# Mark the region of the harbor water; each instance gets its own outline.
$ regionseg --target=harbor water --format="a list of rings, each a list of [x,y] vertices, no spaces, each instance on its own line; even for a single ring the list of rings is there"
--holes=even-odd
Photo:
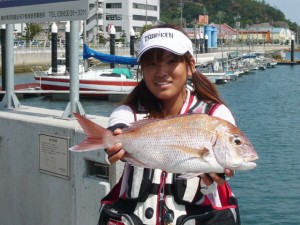
[[[300,119],[300,65],[289,66],[285,65],[278,65],[275,67],[239,77],[236,81],[231,81],[226,84],[217,86],[223,98],[235,116],[237,124],[240,128],[249,138],[258,152],[260,158],[257,162],[257,168],[250,171],[238,171],[229,182],[239,201],[242,225],[300,225]],[[81,99],[81,103],[86,113],[108,116],[119,103],[93,99]],[[41,97],[19,99],[22,106],[34,106],[38,107],[65,110],[68,100],[55,101]],[[15,83],[33,82],[33,74],[15,75]],[[96,195],[94,200],[98,201]]]

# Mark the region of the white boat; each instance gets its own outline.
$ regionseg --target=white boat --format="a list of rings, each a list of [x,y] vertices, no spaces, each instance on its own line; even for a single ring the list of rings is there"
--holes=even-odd
[[[231,81],[232,80],[237,80],[238,76],[239,76],[239,72],[238,71],[234,71],[226,70],[224,71]]]
[[[227,83],[228,80],[230,80],[230,77],[224,72],[202,72],[202,74],[206,76],[212,83],[218,84],[222,84]]]
[[[129,93],[138,83],[137,79],[133,76],[131,71],[127,68],[122,68],[106,69],[95,67],[96,68],[91,68],[87,71],[79,74],[79,89],[82,91],[97,91],[116,92]],[[42,90],[69,90],[70,80],[69,74],[59,75],[50,75],[47,73],[41,73],[36,71],[34,77],[39,84]]]
[[[221,71],[220,63],[219,62],[214,60],[215,61],[207,62],[203,63],[205,64],[200,64],[196,65],[196,69],[198,70],[204,75],[213,83],[218,84],[222,84],[227,83],[228,80],[230,80],[230,78],[225,72]]]
[[[79,91],[95,91],[95,95],[105,96],[109,94],[109,92],[119,92],[123,94],[130,93],[137,84],[138,82],[136,72],[129,67],[119,67],[111,69],[98,66],[91,67],[86,71],[84,71],[83,63],[79,63]],[[41,90],[69,90],[70,82],[70,75],[66,71],[65,62],[62,57],[58,64],[58,68],[56,73],[52,73],[52,67],[46,70],[42,70],[39,68],[33,69],[35,81],[39,83]],[[127,62],[131,63],[135,61],[132,58],[126,57],[121,57],[121,60],[130,60]],[[107,56],[111,58],[116,56],[109,55]],[[104,92],[108,92],[106,93],[100,94],[99,91]],[[89,95],[93,95],[91,92]],[[93,56],[95,54],[93,51]]]

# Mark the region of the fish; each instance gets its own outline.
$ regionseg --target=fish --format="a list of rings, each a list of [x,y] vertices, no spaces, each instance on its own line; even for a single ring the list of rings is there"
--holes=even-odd
[[[205,114],[191,114],[159,119],[146,119],[134,122],[127,128],[122,129],[122,133],[118,135],[113,135],[113,133],[82,115],[74,112],[74,115],[83,129],[87,137],[80,143],[70,148],[71,151],[80,152],[109,148],[117,143],[122,143],[122,147],[125,151],[124,159],[131,165],[144,168],[156,169],[160,169],[169,173],[180,173],[184,176],[191,177],[195,174],[210,173],[210,172],[223,173],[225,168],[236,170],[250,170],[256,167],[255,161],[259,158],[257,153],[252,144],[246,136],[238,127],[223,119]]]

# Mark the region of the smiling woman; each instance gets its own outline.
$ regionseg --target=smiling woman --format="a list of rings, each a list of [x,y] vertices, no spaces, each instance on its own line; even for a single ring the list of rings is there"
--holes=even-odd
[[[107,196],[102,199],[102,206],[100,212],[99,224],[108,224],[113,221],[122,224],[167,224],[171,223],[178,224],[195,223],[221,225],[240,225],[239,213],[237,202],[224,176],[233,176],[233,171],[225,168],[222,174],[211,173],[196,175],[187,180],[178,179],[184,171],[178,170],[177,173],[167,172],[161,167],[148,168],[140,160],[135,160],[140,166],[135,166],[123,147],[126,142],[114,144],[107,148],[106,152],[111,163],[121,160],[126,161],[123,176],[118,183]],[[207,114],[226,120],[234,127],[235,122],[231,113],[219,96],[215,86],[203,75],[195,69],[195,60],[193,56],[193,50],[191,41],[181,27],[166,24],[154,27],[144,33],[141,38],[140,48],[137,59],[140,64],[143,78],[129,95],[122,105],[116,108],[111,115],[109,121],[109,130],[114,132],[115,136],[122,134],[121,128],[131,126],[134,122],[148,118],[164,118],[196,113]],[[176,128],[166,131],[164,140],[168,140],[171,146],[178,146],[171,138],[171,134],[178,135],[178,143],[188,141],[189,137],[182,135]],[[157,152],[156,156],[160,157],[159,152],[164,153],[165,149],[159,145],[144,141]],[[146,130],[138,126],[140,135],[147,135]],[[187,84],[187,80],[191,80],[191,88]],[[223,148],[219,154],[224,155]],[[187,147],[185,151],[193,151]],[[138,129],[133,125],[132,129]],[[145,125],[145,121],[140,121]],[[176,150],[173,155],[177,155]]]

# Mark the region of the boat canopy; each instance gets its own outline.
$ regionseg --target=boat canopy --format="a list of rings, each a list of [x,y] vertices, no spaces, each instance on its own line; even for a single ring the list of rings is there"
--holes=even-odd
[[[134,77],[130,70],[127,68],[114,68],[112,72],[113,73],[119,74],[123,74],[127,76],[125,77],[131,79]]]
[[[90,57],[92,57],[106,63],[114,63],[130,65],[137,65],[138,63],[136,58],[130,57],[119,56],[107,54],[101,53],[91,49],[85,44],[84,43],[83,56],[84,61]]]

